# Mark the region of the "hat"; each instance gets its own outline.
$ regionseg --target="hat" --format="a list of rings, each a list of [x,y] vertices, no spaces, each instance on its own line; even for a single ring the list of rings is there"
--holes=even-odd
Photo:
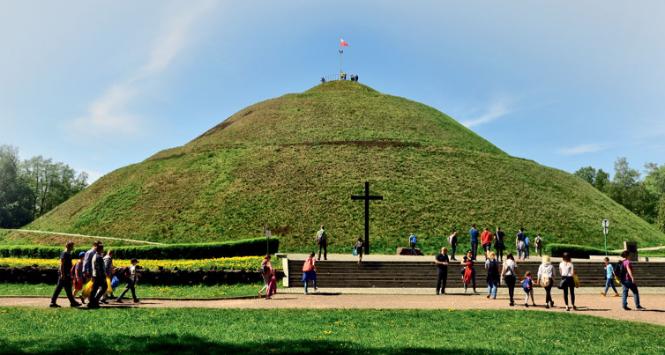
[[[78,255],[79,258],[83,257],[84,255],[85,257],[85,252],[80,252]]]

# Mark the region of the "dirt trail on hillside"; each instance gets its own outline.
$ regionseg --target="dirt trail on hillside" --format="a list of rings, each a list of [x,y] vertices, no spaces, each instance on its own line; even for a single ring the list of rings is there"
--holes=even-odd
[[[489,310],[498,309],[532,310],[565,312],[561,295],[554,295],[555,308],[547,309],[543,306],[544,297],[538,294],[536,300],[538,307],[526,307],[522,304],[524,293],[516,291],[516,307],[509,307],[507,296],[501,295],[495,300],[487,300],[484,294],[476,295],[455,294],[442,296],[430,295],[357,295],[347,294],[313,293],[309,295],[295,294],[278,294],[271,300],[254,298],[246,299],[209,300],[144,300],[138,304],[128,303],[103,305],[104,308],[225,308],[252,309],[290,308],[307,309],[439,309],[446,312],[455,310],[476,309]],[[660,294],[649,294],[641,295],[641,302],[647,311],[627,311],[621,310],[621,297],[603,297],[598,294],[579,294],[576,301],[579,310],[566,313],[588,315],[618,320],[625,320],[665,325],[665,297]],[[0,297],[0,307],[14,306],[48,308],[49,298]],[[633,300],[629,297],[629,307],[634,308]],[[65,305],[67,300],[61,299],[60,304]]]

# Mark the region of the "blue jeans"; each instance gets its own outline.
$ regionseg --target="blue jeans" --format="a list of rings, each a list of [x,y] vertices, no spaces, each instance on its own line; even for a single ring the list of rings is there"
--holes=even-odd
[[[628,294],[629,290],[633,292],[633,296],[636,308],[641,308],[640,300],[639,296],[639,292],[636,284],[635,284],[631,281],[626,280],[622,281],[623,290],[622,297],[622,304],[625,309],[627,306],[627,302]]]
[[[613,281],[613,278],[609,277],[611,278],[606,278],[606,280],[604,292],[606,294],[610,287],[612,288],[615,293],[618,293]]]
[[[496,281],[494,280],[488,280],[488,294],[491,298],[496,299],[497,292],[497,288],[498,286]]]
[[[471,241],[471,244],[472,260],[476,260],[478,245],[478,241]]]

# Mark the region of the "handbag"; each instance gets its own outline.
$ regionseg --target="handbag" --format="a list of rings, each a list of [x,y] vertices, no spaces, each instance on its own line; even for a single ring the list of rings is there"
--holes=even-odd
[[[621,286],[621,283],[618,277],[616,276],[614,276],[613,281],[616,287],[617,286]]]
[[[580,282],[579,278],[577,274],[574,274],[573,277],[574,286],[575,288],[579,288],[580,286]]]
[[[566,281],[565,278],[562,278],[558,286],[559,289],[564,289],[566,285]]]
[[[542,287],[546,288],[551,286],[552,284],[552,279],[550,277],[544,276],[541,283]]]

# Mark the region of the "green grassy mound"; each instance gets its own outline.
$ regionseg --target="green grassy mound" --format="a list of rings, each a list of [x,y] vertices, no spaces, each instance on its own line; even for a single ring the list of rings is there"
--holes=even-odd
[[[627,353],[660,354],[665,346],[665,327],[652,325],[615,321],[587,316],[531,311],[412,311],[360,310],[231,310],[209,309],[105,309],[94,311],[67,309],[52,310],[48,309],[2,308],[0,315],[0,352],[13,354],[31,352],[115,354],[120,353],[136,353],[221,354],[226,353],[261,354],[359,353],[376,354],[513,354],[517,353],[568,354],[583,351],[588,354]]]
[[[352,242],[363,232],[362,203],[350,200],[350,194],[361,193],[364,180],[370,181],[373,192],[382,194],[386,200],[372,204],[373,250],[394,253],[394,247],[405,245],[408,233],[417,232],[427,251],[439,248],[453,225],[466,231],[472,222],[482,226],[502,225],[510,237],[522,224],[531,232],[541,232],[548,242],[603,246],[600,220],[608,218],[612,225],[610,247],[619,248],[624,239],[637,240],[641,246],[665,244],[665,235],[581,180],[565,172],[542,166],[532,161],[511,157],[446,115],[428,106],[402,98],[382,94],[358,83],[331,81],[300,94],[291,94],[259,103],[242,110],[186,145],[162,151],[142,162],[116,170],[33,223],[27,228],[166,242],[201,242],[230,240],[261,234],[266,223],[281,240],[281,251],[304,251],[312,247],[314,234],[320,222],[328,226],[333,250],[349,252]]]

